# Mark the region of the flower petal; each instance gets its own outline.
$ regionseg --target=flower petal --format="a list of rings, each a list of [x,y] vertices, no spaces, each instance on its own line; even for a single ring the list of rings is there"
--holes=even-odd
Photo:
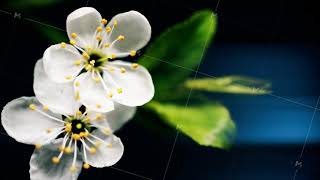
[[[98,137],[104,141],[101,145],[97,148],[96,153],[93,154],[87,153],[87,160],[90,165],[94,167],[100,168],[114,165],[115,164],[120,160],[122,156],[124,151],[124,147],[120,139],[121,138],[119,138],[112,134],[108,136],[105,135],[98,130],[94,130],[92,133],[93,135]]]
[[[81,156],[78,156],[76,163],[76,169],[78,169],[74,172],[72,172],[68,169],[72,166],[73,156],[64,154],[60,160],[60,164],[53,164],[51,160],[52,156],[57,156],[59,153],[58,148],[62,143],[62,139],[58,139],[60,140],[56,140],[51,144],[44,146],[39,150],[35,150],[31,157],[30,162],[30,179],[33,180],[76,180],[81,172],[82,164]]]
[[[17,141],[22,143],[31,144],[43,144],[48,143],[48,140],[55,137],[54,135],[56,134],[63,128],[64,124],[51,119],[43,115],[35,110],[31,110],[29,107],[30,104],[33,104],[38,107],[42,107],[40,103],[33,97],[20,97],[20,98],[13,100],[6,105],[3,109],[1,114],[1,118],[2,124],[7,133]],[[56,118],[61,119],[58,115],[46,111],[47,114]],[[50,132],[47,131],[50,129]]]
[[[121,104],[128,106],[140,106],[148,102],[153,98],[154,94],[154,87],[151,76],[147,70],[147,69],[142,66],[139,66],[135,68],[131,68],[131,63],[120,61],[114,61],[109,63],[110,65],[119,69],[124,68],[126,73],[122,73],[118,71],[110,72],[104,72],[104,79],[109,86],[112,86],[113,91],[117,92],[116,88],[120,88],[123,90],[121,94],[117,93],[114,93],[114,100]],[[110,78],[112,78],[115,83],[119,86],[117,87],[113,84],[108,83],[111,82]]]
[[[145,16],[140,13],[136,11],[131,11],[119,14],[112,18],[112,19],[108,25],[112,27],[116,20],[117,22],[117,26],[113,30],[109,40],[111,42],[115,40],[122,34],[125,38],[123,41],[115,43],[111,48],[110,46],[110,51],[114,51],[116,53],[127,53],[131,51],[132,50],[138,50],[145,46],[147,44],[151,37],[151,27],[148,21]]]
[[[76,33],[77,35],[76,39],[75,39],[78,46],[85,48],[89,47],[93,45],[93,40],[95,40],[95,32],[97,27],[101,25],[101,22],[102,18],[99,12],[95,9],[91,7],[83,7],[74,11],[68,15],[66,23],[67,28],[67,32],[70,39],[72,38],[72,33]]]
[[[91,111],[89,111],[87,116],[91,119],[91,123],[94,125],[102,126],[105,127],[109,127],[113,132],[118,130],[126,123],[130,120],[131,120],[134,115],[136,111],[136,107],[132,107],[126,106],[116,103],[114,103],[114,110],[106,113],[99,113]]]
[[[82,104],[86,106],[89,110],[92,110],[98,112],[105,112],[112,111],[114,108],[113,102],[107,97],[107,93],[103,87],[102,82],[97,82],[92,78],[92,74],[89,72],[87,72],[82,74],[76,78],[74,87],[80,99],[79,99]]]
[[[38,100],[43,104],[48,106],[50,110],[56,113],[63,114],[71,115],[75,114],[76,110],[81,106],[81,104],[75,100],[75,96],[74,91],[73,84],[72,82],[66,83],[56,83],[50,79],[49,78],[46,74],[43,67],[43,62],[44,61],[40,60],[36,63],[34,71],[34,82],[33,86],[35,94]]]
[[[60,83],[69,82],[73,81],[74,79],[79,73],[83,67],[84,66],[80,64],[78,65],[74,64],[79,60],[82,64],[84,60],[78,50],[72,46],[66,44],[64,49],[60,44],[55,44],[57,45],[53,45],[46,49],[44,53],[43,59],[44,67],[45,71],[49,77],[51,79],[56,82]]]

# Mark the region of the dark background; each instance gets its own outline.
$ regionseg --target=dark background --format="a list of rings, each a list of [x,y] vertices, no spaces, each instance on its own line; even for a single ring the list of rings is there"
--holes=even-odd
[[[271,81],[273,85],[273,94],[264,96],[243,96],[215,94],[212,98],[221,100],[230,110],[237,125],[238,131],[234,146],[228,151],[199,146],[183,135],[179,135],[165,179],[216,180],[293,180],[296,171],[296,180],[312,180],[319,179],[320,171],[320,120],[317,112],[311,122],[320,88],[318,81],[320,57],[319,38],[320,27],[319,22],[319,8],[316,1],[276,0],[245,0],[239,1],[221,0],[217,10],[218,18],[218,32],[201,66],[199,71],[215,76],[219,76],[235,74],[251,76]],[[50,27],[33,22],[34,20],[65,29],[65,20],[68,14],[77,8],[86,5],[86,1],[74,0],[61,3],[54,6],[33,8],[25,7],[9,7],[5,1],[1,1],[1,10],[7,12],[0,12],[1,31],[0,56],[0,69],[1,85],[0,108],[9,101],[20,96],[32,96],[33,67],[44,51],[51,43],[37,29]],[[160,134],[145,128],[136,122],[131,122],[116,134],[121,137],[126,149],[123,158],[114,167],[141,175],[156,180],[162,180],[176,133],[175,131],[166,129],[164,125],[150,119],[150,123],[162,130]],[[217,0],[193,1],[189,2],[168,0],[156,1],[114,1],[90,0],[88,5],[94,7],[109,20],[115,14],[133,9],[142,12],[150,21],[154,37],[168,27],[190,16],[194,11],[204,8],[216,9]],[[13,139],[3,135],[0,139],[1,154],[0,179],[29,179],[29,159],[34,147],[17,143]],[[92,169],[82,172],[79,179],[140,179],[142,178],[112,168]],[[21,13],[22,18],[13,18],[14,12]],[[300,155],[307,136],[306,144],[301,159]],[[303,163],[301,167],[295,165],[296,160]]]

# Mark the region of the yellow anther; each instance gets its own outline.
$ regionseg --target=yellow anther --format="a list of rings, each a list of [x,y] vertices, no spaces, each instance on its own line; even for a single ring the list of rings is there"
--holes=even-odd
[[[116,58],[116,54],[112,53],[111,55],[111,59],[115,59]]]
[[[95,154],[96,152],[96,148],[92,147],[91,148],[90,146],[89,151],[91,154]]]
[[[87,163],[84,163],[83,166],[84,169],[89,169],[90,167],[91,166]]]
[[[107,146],[108,148],[112,148],[114,146],[110,143],[108,143]]]
[[[88,64],[85,66],[85,70],[90,71],[91,70],[93,66],[89,64]]]
[[[72,124],[71,123],[67,123],[65,126],[65,131],[67,132],[71,132],[72,128]]]
[[[100,147],[102,143],[100,141],[96,141],[95,144],[98,149]]]
[[[121,41],[125,39],[125,36],[121,35],[119,35],[117,39]]]
[[[43,105],[43,109],[44,111],[48,111],[49,109],[50,108],[46,105]]]
[[[70,39],[70,44],[73,45],[77,44],[76,43],[76,41],[72,39],[71,41]]]
[[[82,114],[82,113],[79,109],[76,113],[77,116],[81,116]]]
[[[123,93],[123,89],[122,88],[118,88],[117,91],[119,94]]]
[[[70,147],[66,147],[64,150],[64,152],[68,154],[72,153],[72,148]]]
[[[103,117],[101,113],[97,113],[96,116],[96,118],[94,119],[98,120],[102,120]]]
[[[121,73],[125,73],[126,71],[126,69],[122,67],[121,66],[120,71]]]
[[[83,132],[81,132],[79,133],[80,137],[84,137],[85,135],[85,133]]]
[[[82,124],[80,123],[79,122],[76,126],[77,129],[81,129],[82,128]]]
[[[51,133],[52,132],[52,128],[48,128],[46,131],[47,133]]]
[[[87,51],[89,52],[92,51],[93,48],[91,47],[87,47]]]
[[[114,67],[110,67],[107,69],[111,72],[114,72],[115,68]]]
[[[90,119],[91,118],[87,117],[83,120],[83,122],[88,123],[90,123]]]
[[[111,92],[110,91],[107,95],[108,98],[112,98],[113,97],[113,93]]]
[[[108,26],[107,28],[106,26],[106,32],[109,33],[110,33],[112,29],[110,29],[112,28]]]
[[[95,60],[90,60],[89,64],[90,63],[93,67],[95,63]]]
[[[100,26],[99,26],[96,28],[97,32],[101,32],[103,28]]]
[[[77,80],[77,82],[75,82],[75,86],[78,87],[80,86],[80,84]]]
[[[67,80],[71,80],[73,78],[71,77],[73,76],[69,75],[64,78]]]
[[[35,144],[35,149],[39,150],[42,146],[41,144]]]
[[[132,63],[131,65],[132,69],[134,69],[138,68],[139,65],[136,63]]]
[[[80,61],[82,60],[76,60],[74,63],[75,66],[80,66],[82,62]]]
[[[36,105],[34,104],[30,104],[29,107],[31,110],[35,110],[36,109]]]
[[[72,33],[71,36],[72,38],[76,38],[77,36],[77,34],[76,33]]]
[[[64,152],[65,147],[63,146],[59,146],[58,150],[61,152]]]
[[[103,46],[106,48],[107,48],[111,45],[108,43],[107,43]]]
[[[77,169],[75,165],[72,165],[69,170],[73,173],[76,173],[77,171]]]
[[[136,51],[135,50],[131,50],[133,51],[130,51],[130,56],[132,56],[132,57],[136,55]]]
[[[60,159],[57,157],[52,157],[52,163],[57,164],[61,163],[60,162]]]
[[[72,137],[74,140],[80,140],[80,138],[81,138],[79,134],[73,134]]]
[[[85,132],[84,133],[84,137],[87,137],[91,134],[87,131]]]
[[[89,53],[83,52],[82,55],[87,61],[90,57],[88,54]]]
[[[76,91],[75,94],[75,100],[78,101],[80,100],[80,95],[79,91]]]
[[[99,41],[103,40],[102,39],[102,36],[98,35],[97,37],[96,35],[96,39]]]
[[[63,42],[59,45],[61,45],[61,48],[66,48],[66,43]]]
[[[103,130],[104,134],[109,135],[110,135],[111,131],[110,128],[104,128]]]
[[[108,21],[106,19],[102,19],[101,22],[103,25],[107,24]]]
[[[116,19],[114,22],[114,27],[117,27],[118,23],[118,21]]]
[[[99,108],[97,109],[101,108],[101,105],[100,104],[96,104],[96,108]]]
[[[96,83],[99,83],[101,81],[99,77],[95,77],[94,79]]]

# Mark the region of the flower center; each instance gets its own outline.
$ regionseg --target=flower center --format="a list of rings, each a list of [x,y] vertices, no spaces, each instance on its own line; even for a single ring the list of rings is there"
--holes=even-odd
[[[88,125],[81,120],[79,119],[75,119],[71,121],[71,127],[72,125],[71,132],[75,134],[80,134],[82,131],[84,134],[86,127]]]
[[[95,50],[92,50],[85,54],[87,60],[85,64],[85,69],[86,71],[90,71],[95,70],[99,72],[102,72],[102,68],[104,67],[106,61],[107,63],[108,59],[110,59],[109,57],[104,55],[104,54],[99,51]]]

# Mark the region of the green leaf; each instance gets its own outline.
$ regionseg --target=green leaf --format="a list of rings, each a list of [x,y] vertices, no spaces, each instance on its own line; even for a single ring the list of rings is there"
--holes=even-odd
[[[265,81],[257,79],[247,77],[237,76],[225,76],[227,77],[213,78],[205,78],[193,80],[187,80],[184,85],[188,88],[191,88],[195,90],[199,90],[211,92],[222,93],[242,94],[255,95],[269,94],[271,91],[267,89],[270,88],[271,84]]]
[[[200,145],[220,148],[224,149],[230,147],[232,138],[233,138],[235,131],[235,125],[231,118],[229,113],[227,109],[222,105],[217,103],[213,103],[201,105],[195,105],[186,107],[175,104],[168,103],[164,104],[158,102],[152,101],[144,107],[155,112],[166,123],[174,128],[178,127],[178,130],[191,138]]]
[[[55,5],[63,1],[61,0],[11,0],[7,2],[10,7],[17,8],[24,8],[22,9],[31,8],[35,8],[47,6]]]
[[[58,29],[54,29],[50,27],[46,27],[38,25],[40,26],[36,29],[47,39],[50,40],[50,43],[55,44],[63,42],[68,42],[68,38],[69,39],[66,32]]]
[[[217,17],[211,10],[203,10],[195,13],[189,18],[183,22],[179,23],[168,29],[155,39],[148,47],[138,61],[141,64],[148,68],[152,75],[158,93],[165,89],[171,88],[184,81],[195,70],[209,45],[216,30]],[[163,61],[169,62],[167,64]]]

